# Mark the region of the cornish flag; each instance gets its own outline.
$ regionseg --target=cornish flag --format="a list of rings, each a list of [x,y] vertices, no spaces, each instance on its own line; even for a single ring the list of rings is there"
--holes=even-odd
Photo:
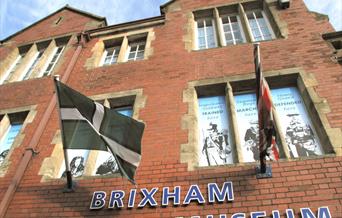
[[[139,165],[141,158],[141,141],[144,129],[144,124],[126,116],[120,114],[114,110],[107,108],[100,104],[92,100],[55,79],[55,83],[58,97],[62,127],[63,149],[81,149],[111,151],[117,162],[121,175],[125,177],[130,181],[135,184],[134,177],[136,169]]]
[[[258,110],[259,132],[259,142],[260,162],[264,161],[267,155],[271,160],[279,160],[279,154],[275,139],[276,137],[275,122],[274,124],[272,109],[273,105],[270,90],[266,80],[263,78],[260,61],[260,57],[259,44],[255,44],[254,51],[254,56],[255,68],[257,83],[257,106]]]

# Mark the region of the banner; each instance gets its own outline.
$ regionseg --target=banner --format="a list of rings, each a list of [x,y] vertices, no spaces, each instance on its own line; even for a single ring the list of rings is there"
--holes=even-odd
[[[290,152],[291,157],[301,157],[322,155],[323,151],[315,130],[306,110],[304,103],[296,87],[288,87],[286,88],[272,89],[272,97],[276,110],[281,122],[281,130],[286,139],[287,144]]]
[[[110,152],[102,151],[98,151],[98,157],[96,161],[94,175],[106,175],[115,173],[119,173],[119,170],[118,165],[114,157]]]
[[[259,135],[258,130],[258,117],[256,103],[256,96],[254,93],[234,95],[238,127],[242,153],[243,157],[243,162],[253,162],[260,159],[259,158],[258,135]]]
[[[229,164],[233,163],[233,159],[231,147],[231,137],[228,125],[229,121],[227,113],[226,105],[225,96],[215,96],[211,97],[203,97],[198,99],[199,105],[199,123],[200,145],[198,148],[199,160],[199,166],[213,166],[225,164]]]
[[[68,149],[67,151],[69,156],[69,160],[70,170],[73,177],[79,177],[83,175],[85,167],[86,162],[88,157],[89,151],[90,150],[76,149]],[[61,176],[59,177],[66,177],[65,168],[65,164],[62,164],[59,175]]]

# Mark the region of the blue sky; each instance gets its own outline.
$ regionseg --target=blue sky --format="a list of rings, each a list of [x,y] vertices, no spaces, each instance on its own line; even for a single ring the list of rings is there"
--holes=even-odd
[[[85,0],[6,0],[0,0],[0,39],[3,39],[29,25],[57,10],[67,4],[73,7],[98,15],[106,17],[109,25],[160,15],[159,6],[169,1],[167,0]],[[342,30],[342,0],[304,0],[310,10],[326,14],[328,14],[331,22],[336,30]]]

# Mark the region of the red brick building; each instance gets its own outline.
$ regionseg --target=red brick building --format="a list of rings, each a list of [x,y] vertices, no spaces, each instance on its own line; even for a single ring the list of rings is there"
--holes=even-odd
[[[214,0],[207,1],[173,0],[161,6],[161,16],[120,24],[108,26],[105,18],[94,15],[66,6],[2,41],[0,47],[0,198],[0,216],[13,217],[188,217],[342,217],[342,141],[341,137],[342,115],[341,32],[334,32],[325,15],[309,12],[302,1],[291,1],[288,8],[274,0],[250,0],[246,1]],[[81,166],[73,173],[77,186],[74,193],[62,193],[66,182],[62,176],[65,168],[52,75],[58,75],[68,85],[95,100],[145,123],[145,128],[142,144],[142,159],[136,175],[137,188],[118,174],[116,164],[108,153],[100,151],[73,150],[69,152],[72,160],[78,158]],[[272,178],[257,179],[255,169],[258,163],[254,152],[257,138],[255,84],[253,45],[256,41],[260,42],[263,73],[270,86],[275,107],[275,120],[277,129],[280,160],[272,163]]]

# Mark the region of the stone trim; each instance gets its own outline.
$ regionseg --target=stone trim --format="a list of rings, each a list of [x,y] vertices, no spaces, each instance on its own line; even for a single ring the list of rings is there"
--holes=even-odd
[[[42,176],[41,182],[47,182],[52,180],[59,179],[59,173],[64,163],[64,158],[61,134],[60,130],[57,130],[51,142],[54,146],[51,156],[44,158],[38,174]],[[137,89],[133,90],[123,91],[101,94],[89,97],[96,101],[102,101],[105,106],[109,108],[109,103],[108,99],[127,98],[135,96],[133,107],[133,118],[143,122],[143,121],[138,119],[140,110],[145,107],[147,97],[143,93],[143,89]],[[93,173],[95,165],[98,155],[99,151],[91,150],[88,156],[83,175],[74,179],[79,180],[85,179],[104,178],[108,178],[117,177],[120,175],[119,173],[101,176],[94,176]]]
[[[252,37],[253,35],[250,29],[247,24],[249,23],[245,12],[244,5],[259,3],[261,8],[265,13],[268,20],[273,31],[275,36],[274,41],[278,38],[288,38],[288,30],[287,23],[282,20],[279,15],[279,10],[277,7],[277,0],[268,0],[264,1],[258,0],[250,0],[242,1],[237,0],[232,2],[224,4],[220,4],[212,6],[208,6],[197,8],[193,11],[186,12],[187,23],[185,25],[185,35],[183,36],[183,40],[185,43],[185,49],[188,51],[197,51],[196,38],[196,23],[194,14],[196,11],[213,10],[213,17],[215,21],[215,26],[218,31],[217,32],[216,36],[218,39],[218,47],[222,47],[227,46],[224,39],[224,34],[219,26],[222,25],[218,11],[218,8],[234,6],[237,6],[238,11],[237,12],[241,19],[242,30],[246,39],[247,43],[253,43]],[[234,45],[227,45],[232,46]]]
[[[95,45],[94,46],[91,50],[92,54],[92,56],[85,61],[84,67],[88,70],[93,69],[99,67],[108,67],[112,66],[116,64],[125,63],[127,62],[126,57],[129,38],[133,36],[138,35],[146,34],[146,40],[144,56],[144,60],[148,59],[149,57],[153,55],[153,49],[151,44],[155,39],[155,33],[153,28],[148,28],[144,29],[141,29],[133,31],[108,36],[99,38]],[[109,41],[113,40],[113,41],[121,39],[123,39],[119,41],[122,41],[120,48],[120,52],[117,63],[111,65],[105,66],[100,66],[102,58],[103,58],[103,54],[105,47],[105,41]]]
[[[19,133],[16,137],[12,145],[8,154],[5,159],[0,166],[0,178],[5,176],[10,166],[11,162],[10,158],[14,150],[21,145],[25,137],[24,131],[27,125],[33,122],[37,112],[37,106],[35,105],[30,105],[32,106],[27,106],[23,107],[8,109],[0,110],[0,114],[10,114],[28,111],[28,113],[23,123],[23,125]]]
[[[230,122],[232,130],[233,143],[236,153],[234,159],[235,165],[243,165],[251,163],[242,163],[241,144],[238,133],[236,116],[235,111],[235,104],[233,100],[233,92],[231,84],[235,82],[241,82],[249,80],[255,80],[255,73],[249,74],[230,76],[188,82],[188,88],[183,91],[183,102],[188,104],[188,113],[183,116],[181,122],[182,129],[188,131],[188,139],[187,143],[181,144],[180,163],[188,163],[188,170],[193,170],[198,167],[198,160],[197,147],[199,144],[198,121],[198,105],[196,87],[209,85],[222,84],[226,84],[227,111],[230,117]],[[313,74],[306,72],[302,69],[298,68],[292,68],[281,70],[264,72],[264,75],[268,80],[280,76],[285,78],[280,84],[288,85],[289,81],[285,81],[287,77],[291,84],[297,87],[301,95],[315,129],[320,129],[317,133],[325,153],[323,156],[332,156],[330,155],[342,156],[341,142],[342,140],[342,133],[340,128],[331,128],[326,115],[331,111],[327,100],[318,96],[314,89],[318,84]],[[310,159],[315,157],[303,157],[291,159],[285,142],[285,138],[279,130],[281,137],[281,142],[283,150],[283,155],[287,161],[302,159]]]

